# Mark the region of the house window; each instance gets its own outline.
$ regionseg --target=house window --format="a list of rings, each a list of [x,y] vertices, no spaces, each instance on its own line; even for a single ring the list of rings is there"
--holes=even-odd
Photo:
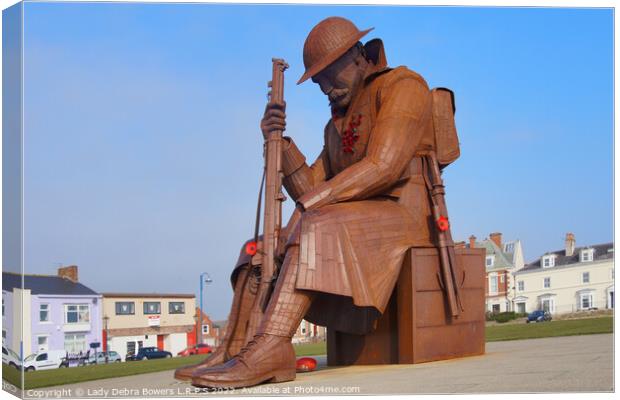
[[[589,262],[593,261],[593,257],[594,249],[583,249],[580,254],[581,258],[581,262]]]
[[[504,283],[504,275],[500,275],[500,283]]]
[[[161,303],[159,302],[144,302],[144,308],[143,310],[144,314],[160,314],[161,312]]]
[[[500,305],[498,304],[493,304],[492,307],[492,312],[495,313],[499,313],[500,311]]]
[[[208,335],[210,331],[210,327],[209,324],[206,324],[202,325],[202,332],[204,335]]]
[[[135,307],[134,302],[117,302],[115,303],[116,315],[134,315],[135,313]]]
[[[514,251],[514,243],[506,243],[504,248],[504,252],[507,253],[513,253]]]
[[[73,353],[77,353],[86,351],[87,349],[85,334],[65,334],[65,340],[64,347],[66,352]]]
[[[90,321],[89,314],[89,304],[66,304],[65,307],[65,323],[70,324],[87,323]]]
[[[37,339],[37,347],[38,351],[47,351],[48,349],[48,336],[38,336]]]
[[[555,257],[552,255],[548,255],[543,257],[543,265],[542,263],[543,268],[547,268],[552,267],[555,265]]]
[[[522,281],[518,281],[518,291],[524,291],[524,281],[520,280]]]
[[[49,304],[40,304],[39,315],[39,321],[42,322],[49,322]]]
[[[586,310],[591,308],[593,303],[592,298],[592,294],[590,293],[584,293],[580,295],[580,307],[582,310]]]
[[[494,264],[494,256],[492,255],[488,256],[486,256],[486,267],[492,267]]]
[[[551,286],[551,281],[550,277],[546,277],[545,276],[544,281],[543,287],[546,288],[550,288]]]
[[[135,354],[136,342],[132,341],[128,341],[126,345],[126,354],[131,354],[131,355]]]
[[[490,287],[489,292],[492,293],[496,293],[498,289],[498,287],[497,276],[490,276]]]
[[[3,296],[2,301],[2,317],[6,316],[5,315],[5,300]]]
[[[582,283],[589,283],[590,281],[590,277],[589,272],[583,272],[582,275]]]
[[[615,276],[614,272],[614,268],[612,268],[611,271],[611,278],[612,280],[615,279],[614,274]]]
[[[183,302],[170,302],[169,305],[169,314],[184,314],[185,312],[185,303]]]

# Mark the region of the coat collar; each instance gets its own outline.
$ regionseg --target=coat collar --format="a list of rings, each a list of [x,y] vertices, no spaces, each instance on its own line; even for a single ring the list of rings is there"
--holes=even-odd
[[[371,40],[364,45],[366,51],[367,57],[370,62],[368,67],[365,72],[364,79],[364,84],[368,84],[372,79],[382,72],[388,70],[387,62],[385,54],[384,47],[382,40],[377,38]]]
[[[346,115],[350,114],[350,110],[355,104],[357,99],[364,90],[367,85],[376,77],[382,73],[390,70],[387,64],[383,43],[381,39],[376,38],[369,41],[364,46],[369,63],[366,69],[361,83],[361,87],[357,90],[356,98],[353,98],[345,116],[338,116],[332,108],[332,118],[334,121],[343,118],[347,120]]]

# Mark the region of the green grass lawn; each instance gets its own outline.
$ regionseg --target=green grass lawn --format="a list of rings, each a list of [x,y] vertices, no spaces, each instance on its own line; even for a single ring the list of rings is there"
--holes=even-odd
[[[206,357],[202,355],[184,357],[177,357],[166,359],[116,363],[104,365],[93,365],[81,367],[63,368],[29,372],[25,374],[25,390],[29,389],[89,381],[99,379],[111,378],[167,370],[172,370],[182,366],[196,363]],[[300,356],[326,354],[326,343],[309,344],[295,346],[296,354]],[[2,369],[3,378],[15,386],[20,387],[20,374],[18,370],[3,364]]]
[[[326,354],[326,342],[317,342],[319,343],[314,343],[294,345],[296,355],[299,357],[304,356],[322,355]]]
[[[25,389],[31,389],[79,382],[175,369],[182,366],[199,362],[205,356],[197,355],[188,357],[177,357],[166,359],[117,363],[105,365],[95,365],[83,367],[65,368],[30,372],[25,374]],[[549,337],[609,333],[613,333],[613,317],[602,317],[577,320],[552,321],[543,323],[519,324],[488,326],[486,330],[486,342]],[[326,354],[326,342],[308,344],[294,345],[297,356],[313,356]],[[2,369],[3,379],[16,386],[20,387],[20,373],[15,369],[3,364]]]
[[[165,359],[115,363],[104,365],[93,365],[81,367],[61,368],[48,370],[36,371],[25,373],[25,389],[29,389],[87,381],[146,373],[167,370],[172,370],[182,366],[196,363],[205,358],[204,354],[185,357],[176,357]],[[3,364],[2,369],[3,378],[15,386],[20,387],[20,374],[18,370]]]
[[[500,325],[486,327],[486,342],[552,337],[579,335],[609,333],[613,333],[613,317],[602,317],[600,318],[593,318],[573,320],[567,320],[544,322],[540,323]]]

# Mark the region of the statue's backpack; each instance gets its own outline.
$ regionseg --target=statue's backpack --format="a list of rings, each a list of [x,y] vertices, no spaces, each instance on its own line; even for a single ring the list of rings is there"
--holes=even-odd
[[[440,87],[432,90],[432,118],[435,146],[436,157],[440,167],[442,169],[457,159],[460,155],[459,143],[456,128],[454,116],[455,110],[454,94],[450,89]]]

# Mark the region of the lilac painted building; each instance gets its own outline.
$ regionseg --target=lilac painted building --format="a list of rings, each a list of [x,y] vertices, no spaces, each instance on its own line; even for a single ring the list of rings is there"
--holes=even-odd
[[[77,281],[77,266],[71,266],[58,269],[58,276],[36,275],[24,275],[23,288],[20,274],[3,272],[3,344],[19,354],[23,339],[23,354],[27,355],[46,350],[62,350],[71,353],[86,352],[94,341],[101,343],[102,332],[101,307],[101,295]]]

